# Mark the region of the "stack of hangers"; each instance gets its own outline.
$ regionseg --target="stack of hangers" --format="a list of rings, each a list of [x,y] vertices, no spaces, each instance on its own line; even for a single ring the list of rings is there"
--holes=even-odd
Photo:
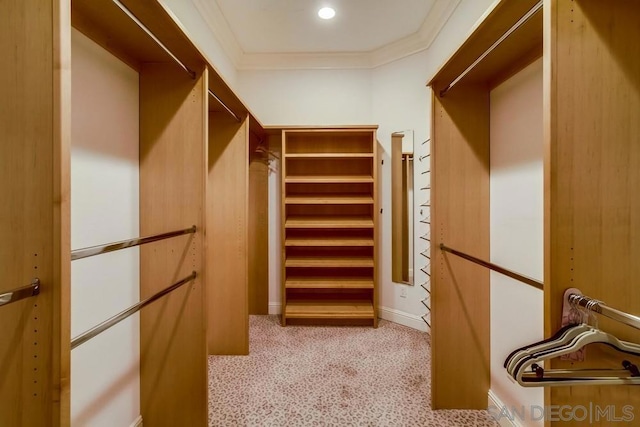
[[[520,348],[512,352],[505,361],[504,366],[510,376],[522,386],[527,387],[586,385],[640,385],[640,372],[637,366],[627,360],[622,360],[622,369],[587,369],[545,370],[541,365],[547,360],[573,353],[589,344],[600,343],[605,344],[620,352],[633,355],[640,356],[640,344],[622,341],[610,334],[601,330],[597,326],[592,326],[584,322],[584,317],[582,323],[566,325],[550,338]]]

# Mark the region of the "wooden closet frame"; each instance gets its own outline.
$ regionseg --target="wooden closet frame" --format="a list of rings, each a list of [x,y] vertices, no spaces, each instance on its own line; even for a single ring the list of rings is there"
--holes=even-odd
[[[196,233],[140,248],[140,293],[143,298],[196,271],[197,279],[141,311],[141,413],[147,425],[206,425],[208,416],[207,388],[207,354],[246,354],[248,350],[248,305],[247,301],[249,160],[250,142],[254,147],[264,136],[264,128],[215,70],[210,60],[196,48],[169,10],[157,1],[120,0],[184,66],[180,65],[111,0],[72,0],[13,0],[0,19],[0,45],[4,56],[13,58],[0,69],[3,105],[0,128],[5,136],[1,153],[0,188],[5,197],[1,228],[3,244],[0,266],[4,274],[1,291],[27,285],[35,276],[41,280],[41,294],[0,309],[0,322],[14,326],[12,339],[0,342],[0,360],[9,371],[0,384],[0,424],[31,426],[68,426],[70,422],[70,210],[71,30],[72,26],[140,73],[140,233],[145,236],[197,225]],[[226,261],[223,254],[232,254],[234,258]]]
[[[441,92],[536,4],[537,0],[498,0],[482,18],[467,39],[430,81],[433,102],[432,121],[433,220],[432,331],[432,408],[486,408],[490,379],[489,270],[439,250],[440,243],[489,261],[489,126],[489,91],[542,55],[544,79],[544,264],[545,336],[549,336],[560,327],[563,290],[578,286],[585,294],[626,312],[640,313],[640,291],[637,282],[640,272],[640,155],[640,46],[629,41],[639,39],[640,3],[627,0],[604,2],[593,0],[544,0],[542,10],[521,26],[442,97]],[[640,394],[631,387],[582,387],[547,388],[545,395],[545,405],[617,405],[619,414],[625,404],[640,408]],[[607,349],[589,348],[587,362],[573,368],[614,367],[620,356]],[[601,317],[599,325],[621,339],[639,342],[639,332]],[[570,363],[553,360],[550,368],[569,368]],[[563,425],[580,425],[571,421]]]

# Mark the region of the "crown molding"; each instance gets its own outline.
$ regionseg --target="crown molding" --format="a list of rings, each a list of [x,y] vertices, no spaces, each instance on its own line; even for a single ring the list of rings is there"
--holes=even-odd
[[[215,37],[237,70],[282,70],[305,69],[370,69],[378,67],[428,49],[462,0],[436,0],[420,28],[415,33],[371,51],[366,52],[272,53],[247,53],[243,51],[223,13],[215,0],[191,0],[201,14]]]
[[[378,67],[414,54],[425,50],[429,48],[451,16],[459,4],[461,0],[436,0],[420,28],[416,33],[381,47],[370,52],[372,68]]]
[[[244,52],[238,42],[236,37],[218,4],[216,0],[191,0],[194,5],[205,21],[213,35],[229,58],[237,70],[244,54]]]

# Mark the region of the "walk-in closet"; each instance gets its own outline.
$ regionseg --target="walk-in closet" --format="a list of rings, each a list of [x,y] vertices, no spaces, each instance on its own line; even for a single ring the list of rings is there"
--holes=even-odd
[[[367,0],[312,2],[229,0],[3,0],[0,5],[0,226],[0,427],[308,426],[313,425],[530,427],[637,425],[640,419],[640,262],[640,44],[640,3],[636,0]]]

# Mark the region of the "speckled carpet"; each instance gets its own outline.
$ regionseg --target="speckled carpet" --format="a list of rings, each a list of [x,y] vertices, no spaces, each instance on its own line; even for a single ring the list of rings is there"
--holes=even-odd
[[[498,426],[486,411],[451,410],[435,411],[430,410],[430,366],[429,335],[381,319],[378,328],[357,327],[280,326],[278,316],[250,316],[250,356],[209,356],[209,426],[411,426]]]

